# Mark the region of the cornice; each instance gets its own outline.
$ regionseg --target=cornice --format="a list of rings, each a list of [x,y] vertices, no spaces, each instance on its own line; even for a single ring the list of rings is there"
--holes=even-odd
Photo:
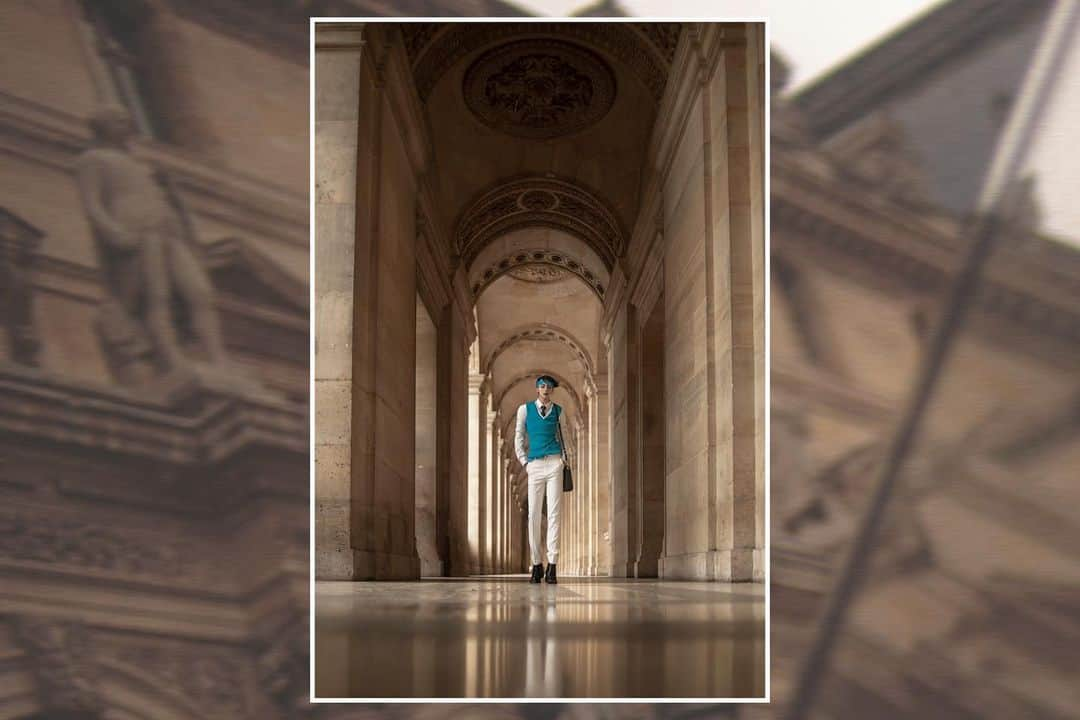
[[[965,248],[960,222],[929,219],[879,197],[867,197],[857,186],[837,180],[827,181],[774,154],[771,179],[773,253],[802,255],[836,273],[844,273],[877,290],[905,297],[939,295],[962,262]],[[1074,349],[1080,342],[1080,283],[1074,279],[1080,271],[1080,252],[1041,238],[1028,238],[1021,242],[1000,243],[984,274],[976,299],[972,327],[991,330],[993,318],[1007,319],[1018,332],[1044,335],[1043,342],[1014,343],[1013,351],[1046,354],[1039,348],[1051,339]],[[991,340],[1001,332],[981,332]]]
[[[228,168],[208,164],[175,148],[158,143],[140,141],[133,144],[130,150],[134,156],[146,160],[166,172],[185,193],[183,199],[191,210],[268,238],[298,247],[308,248],[308,209],[306,193],[294,193],[259,178],[244,175]],[[0,91],[0,144],[33,164],[45,165],[74,176],[77,156],[90,146],[90,135],[84,118]]]
[[[614,327],[614,323],[619,311],[623,308],[625,296],[627,292],[627,282],[626,277],[622,269],[621,264],[617,263],[612,273],[605,299],[600,325],[602,343],[605,348],[610,348]]]
[[[314,41],[316,51],[351,50],[360,51],[365,44],[364,31],[364,23],[330,23],[316,22],[314,26]]]
[[[656,117],[665,118],[665,122],[655,122],[646,157],[658,174],[657,183],[662,186],[670,170],[678,143],[686,127],[693,102],[701,90],[703,79],[700,54],[700,26],[696,24],[684,27],[668,76],[675,82],[668,82],[660,101]]]
[[[184,414],[165,401],[150,401],[119,387],[67,381],[49,373],[6,364],[0,366],[0,393],[8,400],[0,406],[0,428],[9,440],[18,437],[97,450],[119,457],[149,459],[164,466],[187,467],[205,466],[225,461],[247,448],[264,447],[304,456],[308,451],[307,412],[296,404],[267,397],[226,396],[210,390],[201,391],[205,409]]]
[[[505,256],[494,261],[481,271],[474,269],[474,274],[478,278],[473,284],[471,290],[474,299],[478,299],[486,288],[503,275],[518,267],[534,264],[543,264],[558,268],[580,278],[597,297],[599,301],[603,302],[605,290],[601,276],[588,268],[586,262],[582,257],[556,250],[535,247],[507,251]]]
[[[773,403],[783,408],[798,408],[804,413],[812,411],[817,412],[824,410],[872,427],[885,427],[895,415],[896,401],[860,388],[853,387],[849,379],[840,377],[826,370],[774,356],[771,361],[771,372],[770,377],[773,388]]]
[[[554,341],[565,345],[573,355],[579,359],[585,366],[587,375],[594,372],[593,361],[586,347],[570,333],[561,327],[553,324],[543,323],[538,323],[516,328],[509,332],[507,337],[491,350],[481,366],[482,372],[490,372],[499,355],[517,342],[525,340]]]
[[[365,34],[380,70],[379,75],[383,78],[386,97],[398,128],[402,130],[402,136],[414,175],[417,179],[426,173],[432,154],[432,147],[424,116],[423,109],[416,94],[405,51],[400,34],[393,25],[372,24]]]
[[[843,65],[798,93],[793,100],[803,113],[807,124],[818,137],[824,137],[871,111],[896,94],[932,75],[931,71],[976,48],[984,46],[1001,34],[1012,32],[1039,13],[1045,13],[1050,3],[1045,0],[1018,2],[1014,0],[954,0],[941,5],[891,34],[884,40],[850,58]]]
[[[632,277],[638,275],[642,269],[644,260],[652,252],[652,246],[657,237],[657,233],[663,231],[663,192],[659,175],[650,171],[647,176],[639,205],[639,208],[624,256],[624,265]]]
[[[602,259],[607,270],[625,250],[624,232],[616,214],[609,203],[596,192],[569,178],[557,178],[544,175],[525,175],[503,179],[478,193],[465,207],[455,224],[454,247],[465,265],[471,265],[482,250],[496,238],[520,228],[540,226],[561,230],[581,240]]]

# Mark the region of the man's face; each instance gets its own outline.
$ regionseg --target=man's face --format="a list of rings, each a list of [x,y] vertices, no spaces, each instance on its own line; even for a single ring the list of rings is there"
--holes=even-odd
[[[540,383],[537,387],[538,396],[545,404],[549,402],[553,389],[548,383]]]

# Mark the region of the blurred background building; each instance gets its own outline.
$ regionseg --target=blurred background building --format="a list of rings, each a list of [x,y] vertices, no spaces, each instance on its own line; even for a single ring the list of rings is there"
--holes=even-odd
[[[210,0],[117,3],[68,0],[0,2],[0,234],[5,252],[0,260],[0,493],[1,716],[6,717],[448,717],[535,718],[772,717],[776,708],[668,705],[308,707],[307,598],[307,15],[517,13],[515,8],[483,4],[267,3],[265,7]],[[910,383],[921,345],[961,251],[959,227],[1030,54],[1045,3],[953,0],[796,97],[784,98],[782,66],[774,63],[772,323],[773,699],[781,704],[866,491],[869,470]],[[975,311],[949,365],[874,571],[844,636],[819,717],[1075,718],[1080,582],[1077,577],[1076,469],[1080,464],[1077,362],[1080,259],[1057,230],[1047,237],[1034,212],[1030,229],[999,245]],[[229,388],[201,374],[170,378],[157,367],[144,327],[115,311],[74,173],[76,158],[92,143],[87,119],[101,101],[122,102],[141,127],[132,155],[163,170],[204,247],[229,357],[258,387]]]

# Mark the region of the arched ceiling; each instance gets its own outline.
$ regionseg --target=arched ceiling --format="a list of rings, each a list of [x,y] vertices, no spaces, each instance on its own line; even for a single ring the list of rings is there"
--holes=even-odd
[[[555,397],[573,421],[581,417],[585,386],[606,364],[598,335],[604,298],[613,268],[626,249],[627,235],[637,218],[651,132],[681,31],[679,23],[401,23],[399,27],[431,140],[430,182],[449,232],[451,256],[464,267],[476,306],[479,369],[490,377],[493,396],[504,423],[511,423],[519,404],[535,399],[535,377],[544,372],[561,379]]]
[[[581,350],[593,367],[607,362],[600,354],[599,325],[603,306],[595,294],[579,277],[570,275],[548,283],[528,282],[505,273],[485,288],[478,299],[476,309],[480,358],[489,361],[497,349],[527,329],[542,327],[554,327]],[[568,372],[570,361],[585,362],[569,349],[565,358],[561,356],[552,370],[559,372]],[[517,354],[525,351],[524,346],[512,345],[503,349],[502,354]]]
[[[467,266],[492,242],[514,230],[531,227],[547,227],[560,230],[581,240],[602,259],[606,269],[610,270],[616,258],[622,254],[625,243],[625,235],[615,215],[595,193],[571,181],[543,176],[534,176],[502,181],[485,192],[463,210],[454,230],[455,251]]]
[[[593,290],[601,303],[608,285],[609,273],[599,255],[578,238],[558,230],[537,226],[512,231],[489,242],[477,256],[469,268],[468,279],[474,298],[479,297],[489,285],[503,275],[508,274],[520,280],[538,283],[544,283],[575,275]]]
[[[648,143],[679,33],[679,24],[520,23],[404,23],[399,25],[430,132],[432,150],[432,178],[443,216],[460,229],[454,251],[467,265],[492,241],[515,228],[542,225],[560,228],[585,239],[609,269],[624,247],[624,235],[636,219]]]

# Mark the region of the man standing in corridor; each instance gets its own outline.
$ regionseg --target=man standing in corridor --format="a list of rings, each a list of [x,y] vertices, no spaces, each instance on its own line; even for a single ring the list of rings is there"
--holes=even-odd
[[[518,408],[515,437],[515,453],[526,470],[528,479],[529,540],[532,566],[530,583],[539,583],[543,577],[550,584],[557,584],[556,569],[559,547],[560,511],[562,488],[563,451],[559,429],[562,407],[551,401],[551,393],[559,383],[549,375],[541,375],[536,379],[537,397],[535,401],[523,404]],[[547,557],[548,563],[546,577],[543,572],[541,538],[541,514],[545,491],[547,499]]]

